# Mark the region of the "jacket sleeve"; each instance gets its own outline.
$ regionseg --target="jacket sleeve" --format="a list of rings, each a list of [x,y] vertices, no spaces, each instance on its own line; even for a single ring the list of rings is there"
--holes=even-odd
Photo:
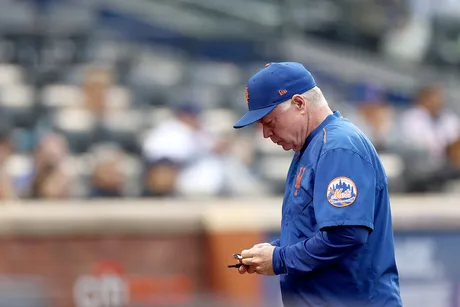
[[[339,261],[349,253],[363,246],[367,241],[370,229],[360,226],[338,226],[332,227],[324,228],[311,238],[290,246],[276,247],[273,254],[273,268],[276,275],[283,274],[299,274],[311,272]]]

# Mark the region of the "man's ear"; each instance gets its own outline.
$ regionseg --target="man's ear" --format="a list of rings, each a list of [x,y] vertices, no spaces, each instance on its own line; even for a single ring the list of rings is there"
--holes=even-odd
[[[292,97],[292,102],[297,109],[303,113],[305,112],[307,107],[307,103],[306,99],[302,96],[298,94],[297,94]]]

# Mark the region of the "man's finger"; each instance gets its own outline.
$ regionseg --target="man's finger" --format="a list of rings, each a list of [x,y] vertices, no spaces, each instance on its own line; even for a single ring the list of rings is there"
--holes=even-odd
[[[241,253],[241,256],[244,258],[251,258],[253,257],[253,253],[251,249],[247,250],[243,250]]]
[[[247,271],[247,266],[243,265],[238,268],[238,272],[241,274],[245,274]]]
[[[241,262],[242,263],[245,265],[252,265],[259,264],[257,263],[255,258],[243,258]]]
[[[250,274],[254,274],[256,271],[256,267],[254,266],[249,266],[247,269],[247,273]]]

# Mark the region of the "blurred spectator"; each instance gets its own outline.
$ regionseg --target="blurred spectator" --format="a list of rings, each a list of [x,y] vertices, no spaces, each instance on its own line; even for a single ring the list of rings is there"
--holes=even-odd
[[[448,145],[446,149],[447,158],[447,162],[448,168],[456,171],[456,173],[460,174],[460,138],[453,142]]]
[[[9,132],[5,129],[1,129],[0,132],[0,200],[5,199],[10,199],[16,197],[16,193],[13,181],[13,179],[8,172],[7,166],[9,160],[13,153],[13,144]]]
[[[144,157],[150,166],[146,175],[146,195],[151,196],[170,196],[177,195],[178,183],[180,173],[187,172],[186,179],[189,188],[193,189],[193,186],[200,181],[190,173],[190,169],[196,170],[199,164],[200,168],[201,178],[210,172],[218,174],[219,172],[218,166],[209,164],[200,164],[203,159],[208,158],[213,148],[216,144],[214,137],[202,127],[200,117],[202,110],[199,106],[192,102],[188,102],[182,104],[176,108],[175,117],[162,123],[155,129],[148,134],[143,146]],[[209,181],[209,177],[205,180],[210,190],[217,179],[213,178]]]
[[[0,129],[0,166],[4,166],[7,162],[8,158],[10,157],[13,152],[14,148],[13,147],[13,143],[11,139],[10,135],[8,131],[1,131]]]
[[[70,197],[70,189],[71,185],[69,176],[62,164],[47,164],[36,173],[30,192],[30,196],[33,198],[42,199],[65,199]]]
[[[1,171],[0,174],[0,200],[4,200],[17,198],[16,197],[16,193],[12,182],[10,176],[3,171]]]
[[[216,132],[211,133],[206,130],[214,127],[202,127],[201,122],[201,109],[192,103],[180,105],[176,110],[176,117],[161,124],[147,136],[143,147],[145,159],[149,162],[149,168],[146,174],[146,196],[169,196],[178,195],[186,197],[199,196],[248,195],[260,192],[260,186],[257,186],[256,180],[249,172],[246,165],[233,155],[232,148],[234,141],[232,135],[220,135]]]
[[[91,188],[90,197],[122,197],[124,194],[124,190],[126,178],[124,171],[125,155],[124,151],[115,144],[101,144],[93,148],[92,152],[94,160],[94,163],[91,176]]]
[[[441,86],[434,84],[430,84],[422,87],[418,93],[416,99],[416,105],[405,112],[401,117],[401,140],[399,149],[405,161],[406,167],[406,174],[407,188],[408,192],[441,192],[445,180],[449,175],[445,173],[447,162],[447,146],[459,138],[460,134],[460,121],[457,115],[445,107],[444,95]]]
[[[85,104],[86,108],[90,111],[96,116],[99,117],[103,116],[106,109],[106,102],[108,91],[113,84],[114,80],[114,74],[113,70],[106,67],[90,66],[85,72],[85,77],[83,86],[82,86],[84,94]]]
[[[33,168],[27,176],[22,181],[22,191],[21,195],[33,198],[61,198],[70,196],[70,175],[65,165],[69,156],[68,149],[68,145],[66,140],[62,135],[52,132],[44,135],[40,140],[33,153],[34,157]]]
[[[180,173],[178,179],[177,188],[179,195],[188,197],[201,196],[251,196],[260,195],[266,192],[261,182],[250,172],[248,168],[232,151],[232,147],[235,143],[234,134],[227,134],[221,136],[212,151],[205,156],[191,164]]]
[[[418,93],[416,99],[416,105],[411,108],[404,113],[401,118],[402,134],[406,146],[422,151],[428,152],[430,165],[436,168],[443,164],[446,158],[445,154],[447,145],[457,139],[460,134],[460,121],[457,115],[445,107],[444,94],[441,86],[434,84],[430,84],[422,87]]]
[[[160,159],[152,163],[148,163],[147,170],[145,174],[145,187],[144,196],[151,197],[169,197],[176,196],[176,185],[177,179],[180,169],[178,164],[170,160],[166,159]],[[194,180],[191,177],[190,180]]]
[[[445,167],[441,169],[440,173],[441,181],[443,185],[443,190],[448,190],[448,184],[450,181],[454,182],[460,179],[460,138],[447,145],[446,152],[447,160],[445,164]]]
[[[143,145],[143,153],[146,160],[150,162],[155,162],[162,159],[167,159],[180,165],[184,165],[197,159],[208,153],[214,145],[214,138],[201,126],[200,121],[201,107],[191,102],[183,104],[177,108],[175,117],[162,123],[148,134]]]
[[[373,84],[360,84],[355,88],[354,93],[353,105],[356,107],[356,111],[346,116],[361,129],[371,140],[379,152],[386,151],[391,151],[396,144],[397,128],[394,108],[385,99],[383,89]]]

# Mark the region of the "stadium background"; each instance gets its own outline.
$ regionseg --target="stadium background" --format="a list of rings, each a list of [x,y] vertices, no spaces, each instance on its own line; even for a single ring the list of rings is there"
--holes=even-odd
[[[291,156],[261,137],[257,126],[235,132],[231,126],[246,110],[244,90],[246,79],[267,63],[277,61],[299,61],[311,70],[333,109],[338,109],[367,133],[377,147],[389,177],[395,223],[396,249],[405,306],[460,307],[460,204],[458,200],[460,165],[459,75],[460,61],[460,4],[454,0],[193,0],[0,0],[0,234],[0,307],[230,306],[280,307],[276,278],[240,275],[226,268],[232,253],[277,236],[284,179]]]

